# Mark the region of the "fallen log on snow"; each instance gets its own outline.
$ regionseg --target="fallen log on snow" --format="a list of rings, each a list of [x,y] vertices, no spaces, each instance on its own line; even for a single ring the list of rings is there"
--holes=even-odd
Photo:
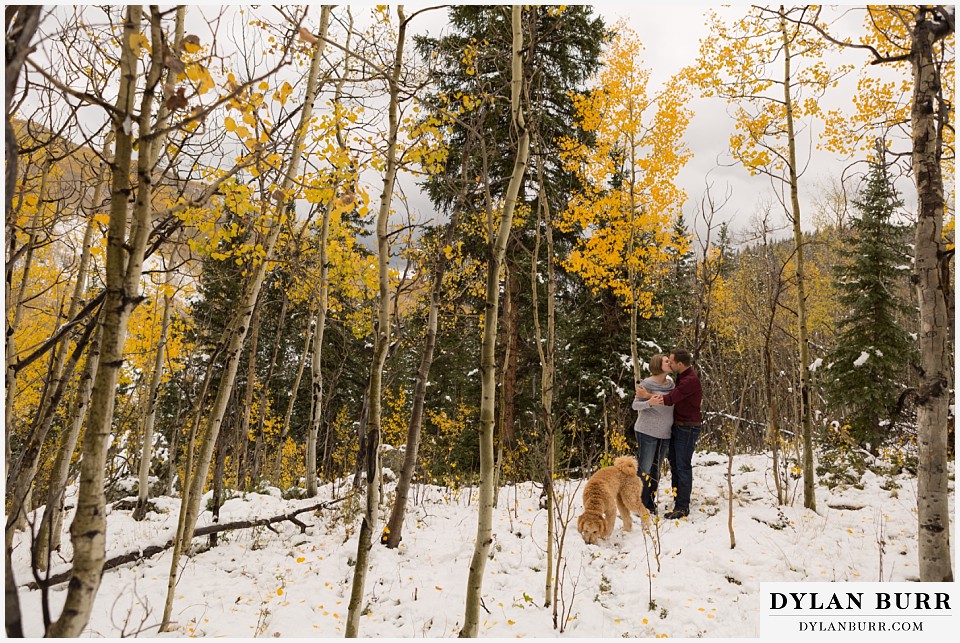
[[[300,533],[304,533],[308,525],[296,518],[301,514],[311,511],[317,511],[326,509],[344,500],[344,497],[301,508],[289,513],[271,517],[225,523],[218,523],[196,528],[194,532],[194,538],[200,537],[216,533],[260,526],[264,526],[276,533],[272,525],[282,522],[291,522],[300,528]],[[126,564],[150,558],[172,547],[175,539],[171,539],[163,545],[154,545],[108,559],[104,564],[102,573]],[[72,568],[63,572],[44,578],[37,578],[33,581],[22,585],[32,590],[51,587],[69,581],[72,574]]]

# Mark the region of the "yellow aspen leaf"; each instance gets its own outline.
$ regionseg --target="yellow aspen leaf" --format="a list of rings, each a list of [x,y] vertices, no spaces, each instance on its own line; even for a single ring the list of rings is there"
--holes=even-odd
[[[305,557],[301,557],[303,556],[299,557],[296,560],[297,563],[301,563],[305,561]]]
[[[275,94],[275,99],[282,104],[281,105],[285,104],[291,93],[293,89],[289,82],[284,81],[279,90]]]
[[[224,120],[224,127],[227,132],[232,132],[237,129],[237,125],[235,120],[231,117],[227,116]]]
[[[185,52],[191,54],[197,53],[200,49],[200,40],[198,36],[191,34],[185,37],[182,42],[182,47]]]
[[[211,75],[208,70],[204,66],[200,81],[197,89],[199,94],[203,94],[216,86]]]
[[[198,63],[186,64],[185,72],[188,78],[192,81],[197,83],[197,90],[200,95],[214,87],[214,81],[208,69],[204,66]]]
[[[278,596],[283,595],[283,588],[278,588],[277,590],[277,594]]]
[[[135,56],[139,57],[145,49],[149,51],[150,49],[150,45],[147,37],[143,34],[138,32],[131,37],[130,44]]]

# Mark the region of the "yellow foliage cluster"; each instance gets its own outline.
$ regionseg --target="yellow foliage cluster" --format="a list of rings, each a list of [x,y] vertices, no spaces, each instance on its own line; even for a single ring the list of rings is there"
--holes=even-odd
[[[449,114],[433,112],[424,117],[419,117],[420,107],[413,107],[413,115],[403,120],[401,130],[408,142],[403,151],[402,162],[408,167],[410,163],[420,168],[422,172],[428,175],[440,174],[444,170],[448,155],[448,149],[445,143],[452,120]],[[480,100],[464,94],[461,100],[464,111],[470,111],[479,105]]]
[[[305,444],[299,444],[291,438],[287,437],[282,446],[282,464],[278,482],[277,483],[278,487],[282,489],[287,489],[298,484],[303,472],[303,464],[305,461]]]
[[[627,307],[637,304],[642,314],[652,314],[652,289],[664,269],[671,250],[678,251],[672,229],[687,195],[675,184],[679,172],[691,156],[682,138],[691,117],[685,83],[680,78],[671,80],[656,96],[648,96],[649,71],[641,67],[642,44],[623,22],[616,29],[605,56],[605,64],[589,94],[573,96],[579,126],[595,135],[595,144],[588,146],[572,139],[560,140],[561,156],[567,169],[579,173],[586,187],[558,214],[557,225],[563,232],[578,229],[583,233],[566,261],[566,268],[580,275],[593,290],[610,289]]]
[[[425,424],[419,452],[420,460],[423,464],[422,473],[426,482],[442,484],[454,487],[459,486],[462,480],[461,475],[456,472],[456,462],[454,455],[460,437],[469,426],[477,421],[479,410],[459,399],[452,415],[445,410],[425,409]]]
[[[71,294],[72,284],[61,279],[61,271],[56,253],[48,246],[35,250],[28,279],[19,298],[29,302],[29,308],[24,311],[14,336],[18,357],[25,357],[47,340],[64,320],[60,319],[60,311],[64,308]],[[38,359],[17,373],[17,389],[14,401],[13,416],[22,419],[30,417],[39,405],[46,373],[50,365],[47,359]],[[22,262],[12,273],[12,282],[18,293],[23,276]]]
[[[330,217],[327,243],[328,281],[330,285],[328,313],[334,315],[346,315],[355,334],[362,336],[370,326],[369,316],[362,305],[373,300],[378,288],[378,277],[375,257],[365,252],[358,240],[356,229],[343,218],[357,202],[353,200],[348,204],[342,199],[338,199]],[[299,303],[316,301],[320,282],[319,247],[318,243],[298,246],[298,277],[291,285],[288,293],[292,301]],[[333,194],[331,189],[311,186],[306,192],[309,199],[323,199]],[[361,209],[366,212],[369,196],[365,190],[359,189],[355,197],[362,204]]]
[[[822,117],[819,98],[853,68],[849,64],[829,68],[822,58],[827,46],[825,40],[811,28],[798,26],[791,21],[791,9],[786,10],[785,23],[789,42],[789,79],[785,80],[787,59],[780,17],[776,11],[753,7],[741,18],[727,22],[716,11],[709,14],[711,36],[702,40],[696,65],[685,72],[686,76],[699,87],[704,96],[722,98],[733,104],[736,128],[730,139],[730,153],[752,174],[764,173],[778,175],[786,171],[788,138],[785,87],[788,83],[793,118],[798,121]]]
[[[418,249],[416,258],[421,270],[427,269],[427,264],[437,252],[443,252],[448,262],[443,279],[443,292],[448,294],[441,299],[438,320],[438,333],[457,329],[459,315],[475,316],[482,321],[482,308],[476,310],[464,302],[483,300],[485,295],[486,263],[477,260],[468,253],[463,240],[458,240],[453,245],[442,247],[423,247]],[[479,212],[465,212],[460,214],[463,229],[472,230],[483,230],[486,226],[484,214]],[[419,291],[422,305],[426,306],[429,296],[429,290],[425,288]]]
[[[623,430],[617,423],[612,423],[605,427],[606,438],[605,443],[608,448],[601,456],[599,466],[604,467],[613,465],[615,459],[622,455],[632,453],[631,446]]]
[[[610,289],[627,306],[637,304],[642,314],[652,314],[652,288],[662,274],[671,250],[678,251],[672,229],[687,196],[676,184],[677,175],[692,155],[682,140],[692,112],[685,106],[688,96],[683,79],[674,79],[655,96],[648,95],[649,71],[641,66],[642,43],[623,22],[615,30],[594,88],[589,94],[574,96],[577,120],[582,128],[595,134],[597,143],[589,147],[569,138],[560,141],[562,158],[567,169],[578,172],[586,186],[557,217],[557,226],[565,232],[579,227],[583,234],[565,262],[568,269],[580,275],[593,290]],[[624,168],[615,166],[618,151],[623,154]],[[619,174],[623,181],[615,188]]]
[[[913,88],[911,65],[909,58],[880,65],[873,65],[869,59],[860,65],[857,92],[853,95],[853,110],[832,110],[827,116],[827,137],[823,144],[823,148],[840,153],[859,154],[871,154],[877,136],[884,137],[889,130],[910,122]],[[870,46],[886,56],[893,58],[908,53],[911,45],[910,27],[914,22],[915,6],[893,5],[869,5],[864,10],[861,30],[858,40],[859,44]],[[949,92],[955,85],[955,34],[951,33],[935,45],[936,57],[942,61],[940,68],[942,86]],[[944,154],[941,160],[944,176],[954,176],[954,154]],[[955,144],[955,127],[945,127],[942,131],[945,149],[953,149]]]
[[[772,313],[775,317],[774,328],[792,328],[797,322],[791,311],[795,309],[796,289],[792,280],[787,280],[778,287],[776,281],[795,272],[793,255],[783,257],[779,251],[771,251],[769,256],[758,254],[743,254],[727,274],[716,278],[708,295],[712,303],[712,325],[719,339],[726,348],[739,354],[759,347],[758,340],[766,331]],[[808,326],[813,337],[834,333],[840,310],[834,281],[827,265],[810,260],[805,266],[806,273],[805,288]],[[772,297],[780,287],[779,303],[771,314]],[[710,256],[708,262],[716,259]]]
[[[250,153],[255,153],[261,144],[267,144],[270,139],[270,129],[274,121],[270,112],[261,113],[261,107],[269,107],[266,98],[271,86],[267,81],[262,81],[255,87],[250,87],[236,93],[225,103],[229,114],[224,120],[224,129],[234,134]],[[254,154],[255,164],[250,171],[255,177],[271,168],[260,155]],[[240,84],[232,72],[227,74],[226,88],[236,89]],[[272,103],[285,102],[289,92],[283,93],[282,90],[274,93]],[[272,193],[277,186],[272,184],[269,191]],[[239,117],[240,123],[234,118],[233,113]]]
[[[36,230],[38,243],[30,253],[29,272],[25,275],[26,255],[15,264],[8,278],[11,285],[7,302],[8,323],[14,324],[15,301],[23,301],[13,338],[16,354],[7,357],[23,358],[41,346],[65,320],[62,316],[68,308],[73,291],[73,276],[77,267],[74,248],[79,247],[83,229],[75,229],[73,221],[68,221],[57,199],[67,187],[60,184],[64,174],[62,166],[49,164],[44,150],[24,156],[17,192],[12,197],[14,227],[8,228],[16,236],[15,243],[11,240],[10,246],[20,250],[29,242],[31,233]],[[27,420],[35,414],[43,392],[44,379],[50,364],[48,359],[39,359],[17,372],[12,418],[14,429],[19,431]],[[53,244],[41,242],[48,231],[57,231]],[[84,217],[76,217],[81,226],[87,225]]]
[[[254,251],[254,246],[250,244],[237,244],[229,251],[224,250],[220,245],[240,237],[248,232],[237,221],[227,225],[221,220],[222,213],[221,208],[226,208],[238,215],[241,220],[250,219],[259,208],[254,192],[250,186],[239,181],[230,180],[223,183],[220,188],[221,196],[205,207],[190,207],[180,211],[177,215],[188,230],[188,243],[192,251],[202,257],[209,257],[219,260],[235,259],[240,266]],[[206,178],[213,179],[217,178],[215,174],[211,174]]]
[[[405,443],[410,414],[407,403],[407,391],[402,385],[394,388],[385,389],[382,396],[381,438],[383,443],[388,444],[395,447]]]
[[[171,289],[162,284],[156,284],[149,275],[144,280],[141,293],[145,300],[132,311],[129,323],[129,329],[124,348],[124,366],[119,375],[119,382],[130,383],[134,382],[138,374],[144,374],[144,384],[151,377],[154,365],[154,358],[160,340],[165,294]],[[166,337],[165,350],[165,364],[162,382],[166,382],[178,369],[189,350],[185,332],[192,323],[192,318],[185,314],[185,295],[191,291],[185,287],[182,293],[170,292],[170,296],[174,298],[171,314],[171,326]]]

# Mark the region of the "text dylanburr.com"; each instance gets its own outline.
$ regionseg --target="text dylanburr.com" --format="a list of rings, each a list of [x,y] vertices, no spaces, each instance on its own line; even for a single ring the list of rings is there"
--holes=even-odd
[[[793,640],[807,636],[819,638],[832,635],[845,637],[908,636],[909,640],[928,639],[932,641],[955,639],[960,623],[953,618],[959,597],[955,583],[823,583],[813,582],[786,583],[760,583],[760,636],[765,639],[788,636]]]

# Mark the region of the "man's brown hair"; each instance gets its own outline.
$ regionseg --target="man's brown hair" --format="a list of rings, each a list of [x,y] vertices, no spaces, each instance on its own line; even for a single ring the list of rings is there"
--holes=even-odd
[[[691,366],[692,360],[692,356],[687,350],[678,348],[671,351],[670,353],[672,361],[678,362],[686,366]]]

